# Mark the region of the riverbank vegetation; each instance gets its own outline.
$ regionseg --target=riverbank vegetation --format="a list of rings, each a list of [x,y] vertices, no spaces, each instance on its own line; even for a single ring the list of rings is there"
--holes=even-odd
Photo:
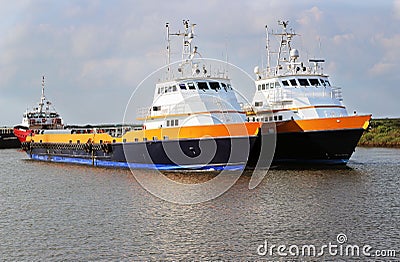
[[[394,118],[390,119],[386,118],[384,119],[372,119],[370,122],[370,126],[366,132],[362,136],[359,142],[358,146],[381,147],[393,147],[400,148],[400,118]]]

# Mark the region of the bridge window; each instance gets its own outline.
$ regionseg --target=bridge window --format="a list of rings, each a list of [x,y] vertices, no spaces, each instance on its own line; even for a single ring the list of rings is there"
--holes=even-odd
[[[312,87],[313,86],[320,86],[320,83],[318,79],[309,79],[309,81]]]
[[[255,107],[259,107],[263,105],[263,102],[261,101],[259,102],[255,102]]]
[[[258,91],[262,90],[261,89],[261,85],[258,85]]]
[[[275,82],[275,88],[279,88],[280,86],[279,82]],[[271,85],[272,85],[272,84],[271,83]]]
[[[289,86],[289,84],[287,80],[283,80],[282,83],[284,86]]]
[[[185,84],[184,83],[180,83],[179,85],[180,89],[185,90],[187,89]]]
[[[177,89],[176,85],[174,85],[173,84],[172,89],[173,92],[177,91]]]
[[[323,86],[330,86],[330,84],[328,80],[320,79],[321,82]]]
[[[290,79],[289,81],[292,87],[293,86],[297,86],[297,84],[296,79]]]
[[[188,82],[190,83],[187,83],[190,90],[195,90],[196,88],[193,82]]]
[[[221,89],[220,84],[219,86],[219,82],[209,82],[210,88],[216,91],[219,89]]]
[[[225,89],[223,90],[227,91],[227,87],[225,83],[221,83],[221,86]]]
[[[265,84],[262,84],[262,90],[265,90],[266,86]]]
[[[207,83],[205,82],[197,82],[197,85],[200,90],[204,90],[209,89]]]
[[[298,79],[301,86],[309,86],[308,80],[306,79]]]

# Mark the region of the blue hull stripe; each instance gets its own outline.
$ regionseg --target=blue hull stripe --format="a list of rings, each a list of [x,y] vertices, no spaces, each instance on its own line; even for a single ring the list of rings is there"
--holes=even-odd
[[[273,164],[294,164],[313,165],[338,165],[347,164],[349,160],[350,159],[274,159],[273,162]]]
[[[115,167],[124,168],[141,169],[164,170],[205,170],[216,171],[227,170],[232,171],[242,170],[246,167],[244,164],[228,165],[204,165],[206,166],[198,165],[186,165],[182,166],[178,165],[152,164],[130,163],[125,162],[109,161],[95,159],[94,166],[105,167]],[[92,159],[84,158],[67,157],[59,156],[53,156],[51,157],[44,155],[31,154],[30,157],[35,160],[45,161],[49,162],[68,163],[78,164],[85,165],[93,165]]]

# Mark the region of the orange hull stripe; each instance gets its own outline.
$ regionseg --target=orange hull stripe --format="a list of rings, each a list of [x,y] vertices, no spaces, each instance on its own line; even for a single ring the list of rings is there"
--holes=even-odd
[[[134,141],[136,137],[140,142],[145,138],[152,141],[155,136],[158,140],[162,140],[166,137],[171,140],[172,139],[189,139],[193,138],[216,137],[232,137],[249,136],[253,136],[257,135],[259,126],[260,128],[262,123],[256,122],[245,122],[247,123],[231,124],[210,125],[204,126],[191,126],[168,128],[157,129],[139,130],[131,131],[126,134],[122,137],[128,141]]]
[[[192,126],[168,128],[128,131],[123,137],[115,138],[106,133],[94,134],[36,134],[33,136],[28,136],[26,141],[30,141],[48,143],[77,143],[78,141],[83,144],[89,141],[93,143],[100,143],[100,139],[104,143],[112,143],[115,139],[115,142],[135,142],[135,138],[140,143],[145,137],[148,141],[152,141],[154,137],[158,140],[163,140],[168,136],[168,140],[179,139],[204,138],[209,137],[237,137],[256,136],[261,125],[259,122],[247,122],[245,123],[225,124],[201,126]]]
[[[287,132],[296,132],[319,131],[337,130],[350,129],[361,129],[359,128],[367,129],[371,115],[364,115],[362,116],[351,116],[331,118],[310,119],[304,120],[292,120],[281,122],[276,123],[278,133]]]

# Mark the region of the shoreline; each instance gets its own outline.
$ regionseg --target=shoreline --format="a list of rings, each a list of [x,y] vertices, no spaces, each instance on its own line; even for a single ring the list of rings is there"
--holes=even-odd
[[[362,147],[372,147],[395,148],[400,148],[400,118],[378,118],[376,119],[371,119],[370,124],[367,130],[363,134],[357,146]]]

